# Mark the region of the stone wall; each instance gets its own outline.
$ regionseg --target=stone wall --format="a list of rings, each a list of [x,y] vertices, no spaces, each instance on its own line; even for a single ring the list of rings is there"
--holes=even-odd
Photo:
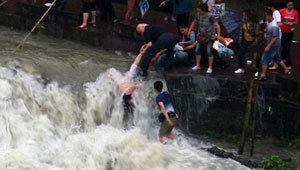
[[[248,85],[248,81],[238,81],[227,79],[220,79],[198,75],[179,75],[166,73],[165,75],[168,88],[172,96],[176,111],[180,114],[181,118],[178,124],[184,130],[190,133],[197,134],[204,134],[209,131],[213,131],[220,134],[225,134],[240,135],[243,125],[246,105],[247,101]],[[289,82],[291,87],[296,86],[297,88],[280,89],[284,85],[280,82],[268,83],[264,83],[260,85],[258,103],[257,124],[257,133],[264,135],[273,136],[300,137],[300,105],[299,100],[293,99],[291,97],[284,99],[284,93],[293,94],[290,90],[295,91],[299,90],[300,81]]]

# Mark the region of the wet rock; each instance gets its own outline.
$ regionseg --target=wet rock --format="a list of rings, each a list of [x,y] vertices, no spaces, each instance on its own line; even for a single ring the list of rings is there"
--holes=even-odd
[[[262,168],[262,165],[246,157],[239,156],[232,154],[234,153],[227,152],[223,150],[218,148],[219,147],[214,146],[214,147],[208,149],[207,151],[214,155],[215,155],[222,158],[229,158],[234,160],[248,167],[253,168]]]

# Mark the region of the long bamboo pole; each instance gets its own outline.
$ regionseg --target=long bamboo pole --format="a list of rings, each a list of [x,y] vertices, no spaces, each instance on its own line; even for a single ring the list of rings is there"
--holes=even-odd
[[[40,23],[48,13],[54,5],[57,0],[54,0],[51,5],[51,6],[48,7],[48,8],[43,15],[31,30],[25,37],[19,45],[14,49],[13,53],[15,53],[22,45],[28,38],[31,34],[33,31],[34,33],[34,31]]]
[[[246,111],[244,123],[242,134],[241,140],[238,151],[238,154],[243,154],[244,148],[247,132],[249,125],[250,116],[251,112],[252,104],[253,93],[254,79],[254,75],[252,75],[249,82],[248,96],[246,108]]]
[[[0,7],[7,3],[7,1],[3,1],[0,5]]]
[[[250,156],[252,157],[254,153],[254,147],[255,135],[256,119],[257,113],[258,97],[258,89],[259,85],[258,81],[256,81],[255,86],[255,98],[252,114],[252,128],[251,143]]]

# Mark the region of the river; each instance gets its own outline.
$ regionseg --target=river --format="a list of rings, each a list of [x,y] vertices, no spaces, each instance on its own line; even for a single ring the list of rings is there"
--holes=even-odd
[[[0,119],[0,169],[17,170],[23,169],[30,170],[59,170],[63,169],[74,170],[78,169],[97,170],[180,170],[184,169],[189,170],[240,170],[248,168],[230,159],[220,159],[204,150],[212,145],[186,135],[178,129],[174,131],[179,137],[173,141],[169,141],[164,145],[160,144],[158,138],[159,123],[155,120],[158,112],[154,99],[155,95],[151,84],[162,76],[155,75],[143,81],[138,79],[134,81],[144,84],[144,88],[137,90],[134,98],[139,100],[134,100],[136,108],[129,122],[124,120],[124,112],[117,84],[109,77],[109,69],[114,68],[123,73],[128,69],[133,59],[133,55],[123,52],[105,51],[88,46],[66,40],[50,38],[44,35],[33,35],[15,55],[11,52],[23,38],[26,34],[0,26]]]

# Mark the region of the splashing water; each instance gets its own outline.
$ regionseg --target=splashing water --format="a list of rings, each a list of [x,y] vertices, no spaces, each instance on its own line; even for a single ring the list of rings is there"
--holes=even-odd
[[[37,72],[25,72],[21,64],[15,61],[0,68],[0,169],[26,169],[31,170],[50,169],[58,170],[63,169],[74,170],[78,169],[99,170],[160,170],[203,169],[208,170],[225,169],[248,169],[238,163],[229,159],[219,159],[200,148],[209,147],[200,141],[187,137],[180,131],[175,128],[175,133],[182,135],[174,141],[168,141],[166,145],[160,144],[158,140],[159,123],[155,120],[158,112],[152,87],[155,78],[144,81],[133,80],[137,83],[142,83],[145,87],[137,90],[134,95],[135,109],[129,125],[124,120],[125,115],[117,83],[109,75],[109,71],[102,71],[95,81],[84,83],[75,89],[73,85],[61,85],[65,83],[47,81]],[[88,64],[94,60],[84,58],[78,65]]]

